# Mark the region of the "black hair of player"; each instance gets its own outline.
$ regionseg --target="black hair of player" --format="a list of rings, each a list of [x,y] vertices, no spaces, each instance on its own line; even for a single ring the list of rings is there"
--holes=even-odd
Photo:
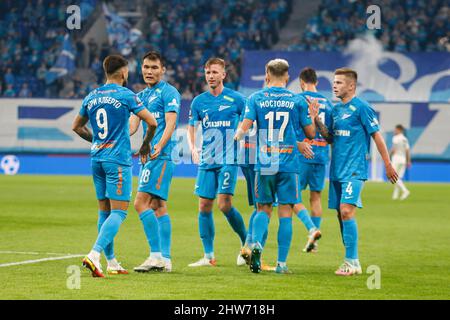
[[[301,72],[299,76],[299,79],[304,81],[305,83],[312,84],[316,84],[318,80],[317,77],[316,71],[312,68],[308,67],[305,67]]]
[[[146,53],[142,59],[143,62],[146,59],[153,61],[157,61],[156,60],[160,61],[161,66],[164,67],[165,67],[165,63],[164,59],[160,53],[156,51],[150,51]]]
[[[123,56],[119,55],[109,55],[104,59],[103,64],[103,68],[106,75],[110,76],[117,72],[120,69],[128,65],[128,62]]]

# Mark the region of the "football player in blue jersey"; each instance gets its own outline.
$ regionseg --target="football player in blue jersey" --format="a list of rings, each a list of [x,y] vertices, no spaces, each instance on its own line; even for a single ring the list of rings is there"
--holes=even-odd
[[[132,160],[128,120],[132,112],[147,123],[148,127],[139,153],[144,159],[150,154],[150,142],[154,134],[157,124],[155,119],[134,93],[125,87],[128,76],[128,61],[119,55],[112,55],[105,58],[103,65],[107,80],[105,85],[91,92],[83,101],[79,114],[74,121],[72,128],[80,137],[92,143],[91,151],[93,179],[99,206],[98,237],[91,251],[83,260],[83,265],[91,271],[94,277],[104,277],[100,261],[100,256],[103,250],[107,259],[107,274],[124,274],[128,273],[117,261],[114,255],[113,240],[126,216],[132,191]],[[88,120],[92,128],[92,132],[86,126]]]
[[[226,76],[225,61],[219,58],[210,58],[205,65],[205,76],[209,90],[194,98],[191,105],[188,132],[188,140],[194,163],[200,162],[195,187],[195,193],[199,198],[199,214],[198,219],[200,236],[204,251],[204,257],[193,263],[189,264],[190,267],[215,266],[216,262],[214,255],[214,242],[215,230],[212,211],[214,200],[218,196],[218,207],[224,215],[232,228],[238,235],[242,246],[245,244],[246,230],[242,216],[232,204],[232,200],[237,179],[237,143],[233,140],[241,115],[244,111],[245,105],[245,97],[235,91],[225,87],[223,82]],[[200,160],[198,150],[195,145],[196,137],[195,127],[201,122],[202,136],[203,140]],[[239,252],[238,264],[246,264]]]
[[[151,142],[152,150],[149,161],[141,161],[142,166],[140,170],[138,192],[136,196],[134,206],[140,217],[150,249],[150,256],[139,266],[133,269],[137,272],[160,271],[171,272],[172,268],[170,251],[171,247],[171,223],[166,204],[168,198],[169,190],[175,165],[172,158],[172,153],[176,145],[174,134],[178,121],[178,116],[180,109],[181,97],[177,89],[162,79],[166,70],[163,57],[157,52],[151,50],[143,57],[142,66],[142,74],[147,87],[137,95],[158,122],[156,132]],[[130,121],[130,133],[134,134],[138,129],[140,121],[139,117],[131,116]]]
[[[289,273],[286,262],[292,238],[292,212],[294,204],[299,203],[298,176],[299,152],[297,144],[299,130],[303,130],[308,138],[315,138],[315,127],[308,114],[309,108],[302,103],[306,101],[285,88],[289,78],[289,65],[287,61],[282,59],[276,59],[268,62],[266,66],[266,81],[267,87],[251,95],[246,103],[245,118],[235,136],[235,140],[240,140],[255,121],[258,127],[257,136],[257,154],[255,192],[258,213],[254,216],[252,238],[253,247],[251,255],[250,270],[258,274],[261,270],[262,239],[267,230],[272,210],[272,206],[277,196],[278,202],[279,228],[278,233],[278,254],[276,272],[284,274]],[[310,108],[312,113],[318,108]],[[318,103],[313,101],[312,106]]]
[[[305,252],[317,252],[317,241],[321,236],[320,230],[322,216],[321,193],[324,187],[325,181],[326,166],[329,160],[329,145],[317,130],[314,140],[308,139],[300,130],[301,143],[299,144],[301,153],[300,157],[299,178],[299,190],[305,190],[309,185],[310,195],[310,199],[311,217],[309,217],[308,212],[303,204],[299,203],[294,206],[294,212],[304,224],[309,232],[308,240],[303,250]],[[319,103],[319,117],[325,125],[329,125],[333,106],[329,100],[321,94],[317,92],[318,79],[315,70],[311,68],[304,68],[299,75],[300,85],[302,91],[301,96],[310,101],[315,100]],[[309,153],[310,157],[303,156],[303,153]]]
[[[313,117],[316,125],[323,138],[332,145],[332,152],[330,172],[329,203],[329,209],[337,209],[345,251],[345,259],[343,264],[336,270],[335,275],[348,276],[363,273],[359,260],[358,251],[358,231],[355,216],[357,207],[362,208],[361,194],[364,183],[368,178],[368,160],[370,152],[370,138],[372,137],[383,160],[387,176],[391,183],[396,183],[398,175],[391,163],[385,142],[379,130],[379,125],[376,114],[369,104],[356,96],[357,72],[348,68],[342,68],[335,71],[333,85],[333,93],[342,101],[333,107],[332,112],[331,124],[327,127],[318,116]]]

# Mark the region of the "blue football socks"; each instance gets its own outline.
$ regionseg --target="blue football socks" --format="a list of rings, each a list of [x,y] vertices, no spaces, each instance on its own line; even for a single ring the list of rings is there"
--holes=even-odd
[[[199,223],[199,231],[203,246],[205,255],[213,256],[214,249],[213,245],[214,241],[215,231],[213,216],[212,212],[200,212],[198,217]]]
[[[109,216],[104,222],[101,228],[96,242],[93,248],[93,250],[101,253],[105,249],[107,245],[111,243],[118,232],[120,226],[125,219],[127,214],[125,210],[112,210]]]
[[[284,263],[286,262],[290,247],[292,238],[292,217],[282,217],[279,218],[278,241],[278,257],[277,261]]]
[[[161,253],[161,245],[159,231],[158,221],[154,212],[151,208],[141,213],[139,216],[140,219],[144,228],[144,232],[150,247],[151,253]]]
[[[244,221],[240,213],[233,207],[232,207],[230,211],[228,213],[224,213],[225,216],[233,230],[237,233],[241,241],[241,245],[245,245],[244,244],[246,240],[246,236],[247,234]]]

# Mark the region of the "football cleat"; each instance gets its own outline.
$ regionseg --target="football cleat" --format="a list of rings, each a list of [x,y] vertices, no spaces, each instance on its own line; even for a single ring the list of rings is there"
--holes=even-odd
[[[204,257],[199,260],[195,262],[188,265],[190,267],[204,267],[202,266],[211,267],[215,267],[216,265],[216,260],[214,259],[209,259]]]
[[[95,262],[92,260],[87,256],[82,260],[82,265],[88,269],[89,270],[90,270],[93,277],[99,277],[103,278],[105,277],[101,268],[101,266],[100,262]]]
[[[129,274],[128,271],[121,266],[120,263],[116,262],[117,263],[109,264],[108,263],[107,270],[107,274],[112,275],[118,275]]]
[[[247,246],[243,246],[245,247],[242,247],[240,253],[238,257],[237,265],[242,265],[246,264],[248,265],[250,264],[251,250]],[[244,263],[241,262],[243,261]]]
[[[264,271],[276,271],[276,267],[268,265],[269,264],[265,264],[261,259],[261,270]]]
[[[410,192],[409,190],[405,190],[407,191],[403,192],[400,198],[400,200],[404,200],[409,197],[410,193]]]
[[[165,264],[163,260],[162,259],[148,258],[139,266],[132,269],[136,272],[141,272],[143,273],[153,271],[163,271]]]
[[[306,252],[310,252],[313,250],[316,243],[321,237],[322,236],[320,230],[318,229],[312,229],[308,236],[308,240],[306,246],[305,245]]]
[[[313,250],[312,248],[309,252],[316,253],[318,252],[318,242],[315,242],[314,245]],[[309,241],[308,241],[305,246],[302,250],[302,252],[308,252],[307,249],[308,249],[309,245]]]
[[[288,268],[285,264],[285,266],[280,266],[278,263],[275,270],[276,273],[281,274],[292,274],[292,273]]]
[[[172,264],[170,260],[166,260],[168,261],[164,261],[164,267],[162,271],[168,273],[172,272]]]
[[[255,244],[251,253],[250,270],[254,273],[260,273],[261,271],[261,257],[262,249],[258,242],[257,244]]]
[[[362,270],[360,265],[358,265],[356,266],[347,261],[345,261],[335,272],[336,275],[343,276],[350,276],[355,275],[362,274]]]

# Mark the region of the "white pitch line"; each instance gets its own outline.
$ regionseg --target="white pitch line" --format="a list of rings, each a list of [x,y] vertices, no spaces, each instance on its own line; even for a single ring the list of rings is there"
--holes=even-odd
[[[13,251],[0,251],[0,254],[15,254],[32,255],[72,255],[69,253],[59,253],[41,252],[31,252]]]
[[[0,268],[2,267],[6,267],[20,265],[30,264],[48,261],[61,260],[75,258],[77,258],[85,256],[86,255],[66,255],[68,256],[55,257],[47,258],[32,260],[28,260],[19,262],[15,262],[11,263],[0,264]]]

